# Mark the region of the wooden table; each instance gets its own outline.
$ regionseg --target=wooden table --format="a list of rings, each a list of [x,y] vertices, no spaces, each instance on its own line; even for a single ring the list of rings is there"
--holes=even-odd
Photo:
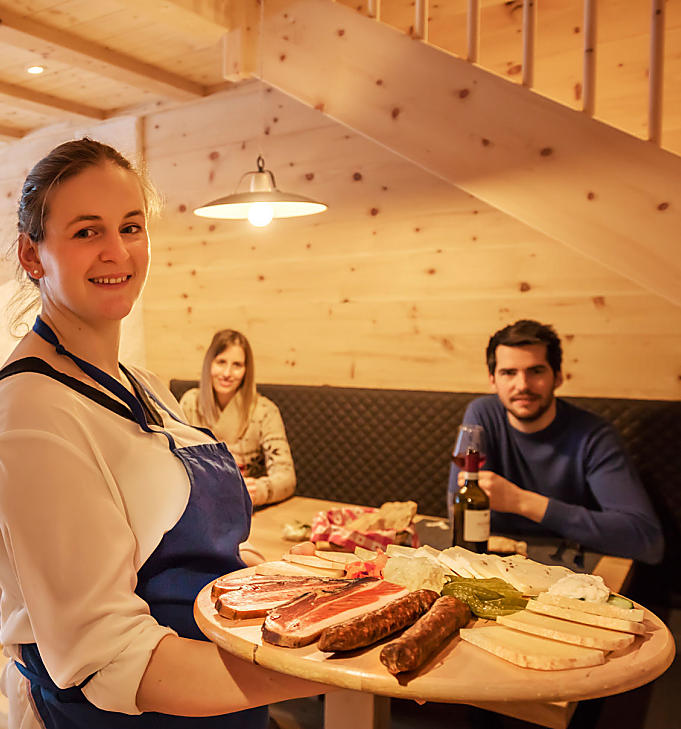
[[[292,546],[292,542],[284,540],[282,531],[284,524],[300,521],[309,524],[317,512],[345,506],[355,506],[351,504],[297,496],[280,503],[254,511],[249,542],[262,553],[267,561],[277,560]],[[619,593],[625,590],[632,574],[633,560],[603,555],[592,572],[601,576],[611,592]],[[434,518],[418,515],[417,520]]]
[[[344,689],[327,694],[325,704],[325,729],[347,729],[349,711],[356,729],[384,729],[389,727],[390,697],[469,704],[557,729],[565,729],[579,700],[604,696],[638,687],[656,678],[671,664],[674,656],[674,642],[666,626],[652,613],[645,613],[651,632],[620,655],[610,654],[605,664],[588,669],[552,672],[531,671],[508,664],[456,638],[432,661],[427,670],[404,684],[388,673],[378,660],[379,648],[370,649],[358,657],[329,659],[313,646],[297,649],[282,648],[260,643],[260,620],[235,623],[216,615],[205,589],[197,599],[196,612],[198,624],[206,635],[230,652],[269,668],[326,682]],[[254,512],[250,541],[269,561],[278,559],[292,545],[282,537],[283,525],[297,520],[309,523],[316,512],[348,504],[300,497],[295,497],[285,502]],[[632,561],[603,556],[593,571],[603,577],[611,591],[620,593],[630,574]]]

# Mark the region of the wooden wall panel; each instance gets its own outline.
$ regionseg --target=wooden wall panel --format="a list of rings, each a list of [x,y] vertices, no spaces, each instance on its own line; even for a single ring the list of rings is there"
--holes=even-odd
[[[490,333],[517,318],[530,317],[554,323],[565,345],[566,394],[678,398],[681,392],[681,309],[417,168],[312,110],[274,91],[264,95],[256,82],[228,94],[149,116],[146,121],[146,154],[151,174],[168,200],[165,213],[153,226],[153,262],[144,308],[149,366],[163,377],[197,377],[205,349],[216,328],[242,328],[255,348],[259,381],[286,383],[479,391],[488,387],[483,352]],[[200,220],[190,213],[193,206],[233,190],[242,172],[254,167],[254,157],[261,148],[281,187],[327,201],[331,208],[322,215],[273,223],[260,231],[242,222]],[[269,134],[260,135],[263,103]]]

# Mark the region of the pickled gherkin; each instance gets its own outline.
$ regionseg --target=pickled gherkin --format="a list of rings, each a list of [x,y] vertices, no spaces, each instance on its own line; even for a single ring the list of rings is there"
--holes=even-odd
[[[507,615],[525,609],[528,600],[523,597],[522,593],[500,578],[493,578],[481,579],[475,578],[453,577],[443,586],[442,594],[454,596],[468,604],[473,614],[480,618],[494,619],[500,615]]]

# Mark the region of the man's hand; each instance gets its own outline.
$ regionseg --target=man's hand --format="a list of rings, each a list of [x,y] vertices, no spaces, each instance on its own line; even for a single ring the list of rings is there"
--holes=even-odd
[[[548,503],[548,498],[542,495],[522,489],[513,483],[494,472],[485,470],[479,472],[479,485],[488,496],[490,500],[490,508],[496,511],[517,514],[539,523],[543,519]],[[464,472],[460,471],[458,475],[458,485],[462,486],[465,480]]]

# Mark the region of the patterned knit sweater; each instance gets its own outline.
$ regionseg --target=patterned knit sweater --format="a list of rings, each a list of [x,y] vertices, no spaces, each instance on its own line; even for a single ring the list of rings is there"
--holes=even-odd
[[[273,401],[257,393],[252,416],[242,437],[234,441],[227,440],[221,428],[221,418],[212,427],[206,423],[199,408],[199,388],[188,390],[182,397],[180,403],[189,423],[201,427],[209,427],[218,439],[226,442],[244,477],[252,477],[256,479],[256,493],[252,503],[256,506],[280,501],[292,495],[296,485],[296,477],[291,453],[280,411]]]

